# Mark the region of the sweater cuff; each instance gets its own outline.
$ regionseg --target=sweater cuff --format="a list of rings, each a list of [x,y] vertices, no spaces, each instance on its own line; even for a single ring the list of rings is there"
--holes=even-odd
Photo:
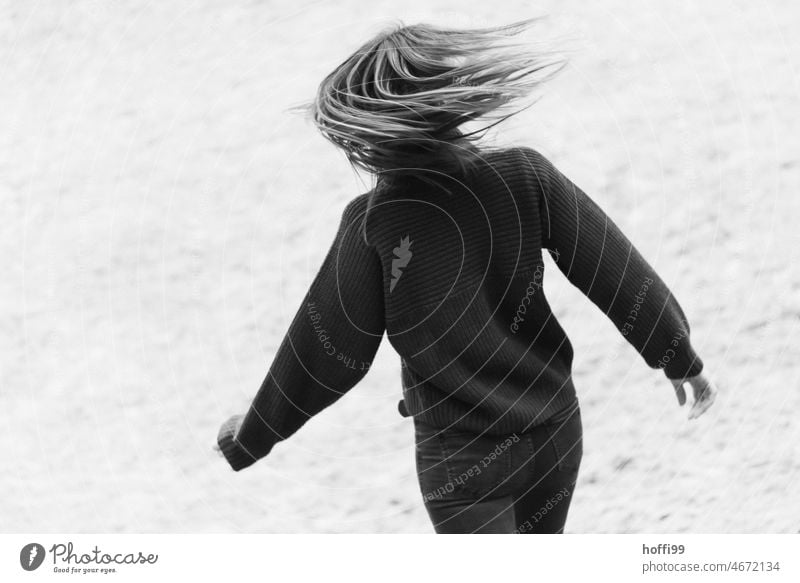
[[[690,346],[682,356],[669,354],[662,359],[659,363],[659,367],[663,369],[668,379],[677,380],[681,380],[696,376],[702,372],[704,366],[703,362]]]

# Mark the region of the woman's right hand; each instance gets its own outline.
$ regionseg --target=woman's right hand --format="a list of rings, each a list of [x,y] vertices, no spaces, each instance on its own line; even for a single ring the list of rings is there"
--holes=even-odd
[[[718,391],[715,385],[702,373],[682,380],[671,379],[680,406],[684,405],[686,401],[686,393],[683,387],[687,381],[692,387],[694,402],[689,414],[689,419],[693,419],[698,417],[708,410],[715,401]]]

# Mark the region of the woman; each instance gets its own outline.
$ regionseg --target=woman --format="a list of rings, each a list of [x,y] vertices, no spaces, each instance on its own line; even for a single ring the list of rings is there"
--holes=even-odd
[[[247,414],[231,417],[220,429],[217,447],[236,471],[249,466],[354,386],[367,372],[384,332],[401,357],[403,394],[399,413],[413,417],[416,439],[416,463],[423,500],[437,532],[562,533],[582,457],[582,420],[571,373],[573,349],[544,296],[542,250],[547,248],[560,270],[606,314],[651,367],[662,369],[674,386],[681,406],[685,401],[684,382],[690,382],[695,398],[690,417],[698,416],[712,404],[717,389],[702,375],[703,363],[691,346],[687,318],[665,284],[615,225],[591,199],[532,147],[479,148],[475,142],[491,125],[463,134],[462,123],[491,116],[501,120],[525,108],[501,114],[562,67],[558,57],[511,41],[534,22],[527,20],[507,26],[475,30],[447,30],[425,25],[391,27],[365,44],[324,79],[309,110],[320,132],[345,151],[350,163],[374,174],[375,186],[346,205],[335,240],[295,317],[269,371]]]

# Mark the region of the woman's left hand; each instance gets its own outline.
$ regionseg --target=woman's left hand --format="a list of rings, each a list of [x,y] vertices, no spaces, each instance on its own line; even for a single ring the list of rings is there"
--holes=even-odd
[[[702,372],[698,375],[681,380],[671,379],[680,406],[684,405],[686,401],[686,393],[683,386],[687,381],[693,389],[694,402],[689,414],[689,419],[697,418],[710,408],[716,399],[718,390],[712,381],[706,377]]]

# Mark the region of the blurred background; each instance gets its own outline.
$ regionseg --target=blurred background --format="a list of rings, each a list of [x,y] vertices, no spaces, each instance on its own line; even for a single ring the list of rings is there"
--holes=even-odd
[[[320,80],[369,37],[397,20],[476,28],[549,13],[541,34],[565,38],[571,48],[571,66],[546,88],[538,104],[489,133],[486,143],[523,144],[539,149],[606,210],[668,283],[690,318],[693,342],[721,390],[718,403],[701,419],[689,423],[663,373],[650,369],[601,312],[566,281],[548,258],[547,296],[575,346],[575,382],[584,411],[585,455],[567,526],[569,532],[796,532],[800,529],[798,391],[800,151],[799,5],[786,1],[675,2],[483,1],[380,1],[196,1],[150,2],[85,0],[69,2],[3,2],[0,11],[0,261],[0,529],[8,532],[432,532],[415,477],[412,420],[399,417],[400,361],[385,338],[370,374],[352,391],[253,467],[237,474],[212,450],[220,423],[247,409],[333,237],[341,211],[351,198],[370,189],[369,177],[355,175],[340,154],[288,107],[311,98]]]

